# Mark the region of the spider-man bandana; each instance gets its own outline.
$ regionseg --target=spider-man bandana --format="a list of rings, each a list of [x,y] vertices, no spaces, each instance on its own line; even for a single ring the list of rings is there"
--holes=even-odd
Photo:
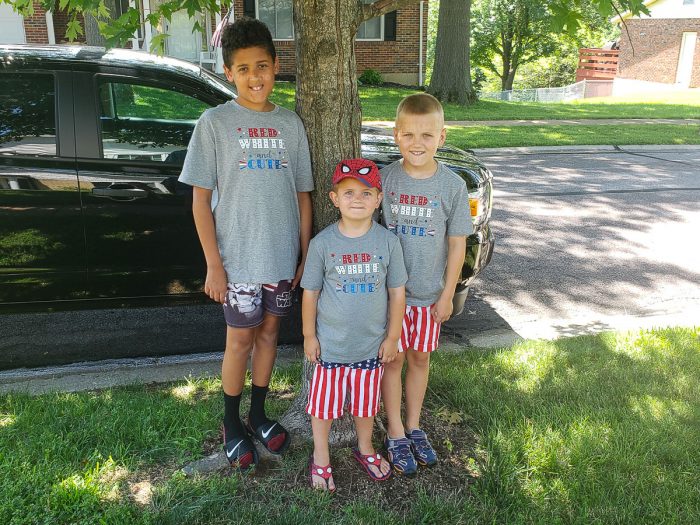
[[[332,184],[337,184],[342,180],[349,177],[353,178],[361,182],[370,187],[374,187],[381,192],[382,188],[381,181],[378,168],[374,162],[360,158],[358,159],[347,159],[342,161],[336,166],[332,180]]]

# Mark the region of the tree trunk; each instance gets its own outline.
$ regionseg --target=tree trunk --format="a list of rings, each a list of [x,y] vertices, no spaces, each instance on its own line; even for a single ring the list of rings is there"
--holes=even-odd
[[[296,110],[308,131],[315,186],[313,195],[314,215],[314,233],[338,219],[337,211],[328,197],[334,166],[342,159],[360,156],[360,140],[361,114],[356,73],[356,62],[354,48],[354,38],[361,22],[361,7],[358,1],[316,2],[305,0],[294,0],[294,18],[297,72],[296,81]]]
[[[356,0],[346,0],[334,2],[314,2],[307,0],[294,0],[294,20],[297,70],[296,83],[296,109],[308,132],[315,188],[312,197],[314,234],[338,219],[338,213],[328,197],[331,186],[331,177],[335,166],[341,159],[360,157],[360,130],[362,121],[357,82],[354,38],[362,19],[361,4]],[[310,419],[305,410],[313,365],[305,362],[302,378],[302,390],[282,419],[282,424],[298,437],[311,440]],[[351,417],[347,415],[342,420],[334,421],[330,443],[346,445],[355,442],[355,432]]]
[[[470,20],[471,0],[441,0],[439,9],[437,38],[435,48],[435,62],[428,92],[443,102],[456,102],[464,105],[474,102],[476,98],[471,84],[470,61]]]

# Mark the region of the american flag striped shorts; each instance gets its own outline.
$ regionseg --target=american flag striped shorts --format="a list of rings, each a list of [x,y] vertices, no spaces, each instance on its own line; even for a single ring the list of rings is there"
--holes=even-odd
[[[350,413],[357,417],[373,417],[378,413],[380,398],[380,384],[383,373],[383,367],[377,358],[350,364],[321,362],[316,365],[311,380],[306,412],[311,415],[320,419],[337,419],[342,417],[349,391],[349,398],[348,402]]]
[[[403,320],[402,331],[399,344],[399,351],[403,352],[409,349],[421,352],[432,352],[438,348],[441,323],[436,322],[433,318],[430,311],[430,306],[423,307],[417,306],[406,306],[406,311]]]

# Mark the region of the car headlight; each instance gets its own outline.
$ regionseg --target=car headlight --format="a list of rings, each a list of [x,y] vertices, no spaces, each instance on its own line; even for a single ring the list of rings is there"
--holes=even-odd
[[[490,217],[492,204],[492,185],[490,177],[483,186],[477,190],[469,193],[469,198],[470,212],[474,227],[480,226],[486,222]]]

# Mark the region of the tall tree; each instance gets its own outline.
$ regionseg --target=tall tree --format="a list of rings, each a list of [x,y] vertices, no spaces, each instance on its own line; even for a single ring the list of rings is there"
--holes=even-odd
[[[501,90],[511,90],[516,72],[520,66],[552,53],[557,48],[557,42],[552,32],[553,15],[546,3],[539,0],[481,0],[474,11],[472,38],[472,60],[475,64],[491,71],[501,78]]]
[[[470,22],[471,0],[440,0],[434,63],[430,84],[427,91],[443,102],[454,102],[465,105],[474,101],[476,97],[471,83],[470,60]]]

